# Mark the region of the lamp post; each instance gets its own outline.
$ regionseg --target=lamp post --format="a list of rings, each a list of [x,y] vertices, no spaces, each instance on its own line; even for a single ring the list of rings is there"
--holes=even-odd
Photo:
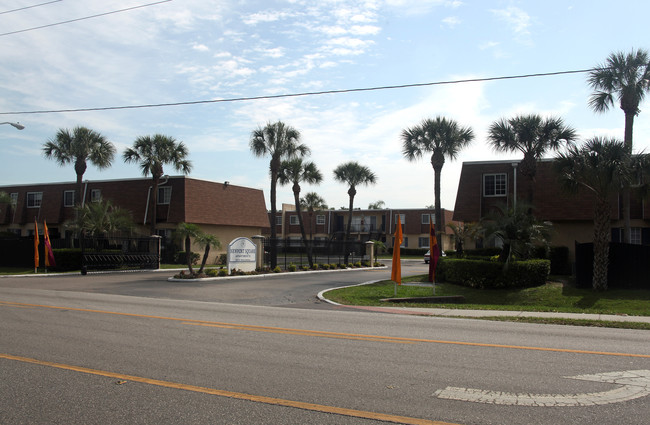
[[[4,124],[8,124],[19,130],[23,130],[25,127],[19,123],[9,122],[1,122],[0,125]]]

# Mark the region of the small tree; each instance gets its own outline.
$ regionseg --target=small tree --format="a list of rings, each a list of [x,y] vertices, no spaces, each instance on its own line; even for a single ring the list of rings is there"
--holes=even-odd
[[[496,207],[482,219],[481,224],[488,239],[495,239],[501,242],[503,246],[499,259],[504,263],[504,271],[508,268],[513,256],[519,259],[529,259],[532,251],[536,245],[544,245],[548,250],[548,243],[553,223],[539,221],[530,213],[531,209],[525,202],[517,203],[516,209],[504,206]]]
[[[76,217],[72,222],[66,224],[66,227],[83,234],[96,237],[107,236],[120,232],[131,232],[135,225],[130,211],[124,209],[113,205],[110,200],[100,200],[102,201],[88,203],[83,206],[79,206],[75,207]]]
[[[214,235],[206,233],[201,233],[196,239],[196,240],[200,246],[204,247],[204,253],[201,265],[198,274],[202,274],[208,258],[211,247],[217,248],[217,249],[221,247],[221,244],[218,238]]]
[[[196,224],[183,222],[179,224],[176,230],[177,237],[184,241],[186,260],[190,274],[193,275],[194,271],[192,266],[191,245],[191,238],[198,239],[203,235],[203,231]]]
[[[454,223],[446,224],[452,231],[454,235],[455,241],[455,248],[457,257],[463,257],[464,251],[464,244],[466,239],[476,237],[478,230],[476,223],[459,223],[458,225]]]

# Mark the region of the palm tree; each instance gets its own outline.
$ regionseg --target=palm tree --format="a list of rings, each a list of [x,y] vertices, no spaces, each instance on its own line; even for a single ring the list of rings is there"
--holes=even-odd
[[[151,175],[153,183],[153,195],[151,198],[151,234],[156,235],[156,229],[158,188],[160,180],[164,173],[163,169],[163,165],[168,164],[172,165],[176,170],[186,175],[191,171],[191,162],[187,159],[188,151],[183,142],[178,142],[172,137],[159,134],[152,136],[146,136],[138,137],[135,141],[132,148],[128,148],[123,155],[124,161],[128,163],[134,162],[138,162],[141,170],[144,176]]]
[[[334,171],[334,179],[342,183],[346,183],[349,187],[348,193],[349,197],[348,220],[343,246],[344,260],[344,264],[348,263],[349,254],[347,251],[347,243],[350,234],[352,219],[354,198],[357,192],[356,187],[360,185],[366,185],[375,184],[377,180],[376,176],[368,167],[360,165],[359,163],[352,161],[339,165]]]
[[[623,111],[625,116],[624,145],[631,156],[633,149],[633,131],[634,119],[640,112],[639,106],[650,89],[650,56],[646,50],[640,49],[626,54],[622,52],[612,53],[603,64],[598,66],[589,74],[588,83],[594,91],[589,101],[589,105],[595,112],[604,112],[614,107],[614,99],[617,98],[620,107]],[[630,188],[624,187],[623,192],[622,214],[624,218],[624,243],[630,243]]]
[[[369,204],[368,209],[376,210],[383,209],[385,205],[385,203],[383,200],[379,200],[375,202]]]
[[[443,239],[439,236],[443,229],[440,195],[441,195],[441,172],[446,159],[455,160],[461,149],[469,145],[474,138],[473,130],[469,127],[461,127],[456,121],[447,119],[443,117],[437,117],[433,119],[425,119],[417,126],[403,130],[401,136],[403,144],[403,154],[410,162],[419,159],[426,153],[431,153],[431,162],[434,172],[434,188],[436,231],[441,254],[443,249],[442,243]]]
[[[294,159],[282,161],[278,176],[278,182],[282,185],[293,183],[292,189],[294,196],[294,200],[304,246],[308,247],[307,252],[309,265],[313,268],[313,261],[311,251],[308,246],[301,209],[300,196],[301,189],[300,184],[302,182],[309,184],[318,184],[322,181],[323,177],[321,173],[313,162],[304,162],[302,158],[294,158]]]
[[[456,256],[460,258],[464,256],[464,248],[465,240],[469,238],[475,238],[478,232],[478,229],[476,223],[461,223],[457,224],[453,223],[449,223],[446,227],[450,228],[454,235],[455,241]]]
[[[106,236],[116,232],[129,232],[133,229],[135,225],[130,211],[124,209],[113,205],[110,200],[100,200],[102,201],[88,203],[75,207],[76,217],[73,222],[66,225],[67,227],[93,237]]]
[[[565,187],[572,191],[587,190],[595,196],[594,207],[594,229],[593,240],[594,248],[593,278],[592,285],[595,290],[606,290],[609,253],[611,199],[620,189],[624,185],[629,185],[638,174],[632,166],[632,162],[629,151],[625,143],[613,138],[594,137],[590,139],[580,148],[573,146],[569,147],[566,153],[562,153],[557,156],[555,165],[559,173],[561,181]],[[648,173],[648,163],[650,159],[647,155],[639,155],[634,162]]]
[[[220,240],[214,235],[207,233],[201,233],[196,239],[199,245],[204,248],[204,253],[201,265],[198,274],[202,274],[208,258],[211,247],[217,248],[217,249],[221,247]]]
[[[503,247],[499,258],[504,264],[504,269],[508,268],[513,256],[519,259],[526,259],[530,257],[533,248],[537,245],[544,245],[548,250],[548,243],[553,223],[539,221],[530,213],[532,207],[522,202],[513,208],[509,208],[505,205],[494,207],[482,220],[482,230],[487,238],[499,240]]]
[[[524,157],[519,166],[520,173],[529,179],[528,202],[532,208],[534,199],[533,183],[535,179],[537,167],[537,160],[542,158],[549,151],[556,151],[564,145],[571,144],[577,137],[577,133],[573,128],[566,126],[561,118],[543,118],[535,113],[528,115],[519,115],[509,119],[502,119],[493,123],[488,130],[488,140],[497,152],[522,152]]]
[[[302,208],[308,211],[310,227],[310,241],[312,241],[309,245],[312,249],[313,240],[313,231],[312,227],[313,219],[313,215],[314,211],[327,209],[328,207],[325,201],[321,196],[314,192],[308,192],[300,201]]]
[[[76,174],[77,194],[75,198],[78,204],[85,204],[81,198],[82,194],[82,184],[83,176],[87,168],[88,161],[100,169],[108,168],[112,163],[116,150],[113,144],[107,140],[104,136],[97,132],[82,126],[77,126],[71,130],[65,129],[59,129],[54,138],[46,142],[43,147],[43,151],[46,158],[55,160],[59,165],[63,166],[73,162]]]
[[[186,256],[186,263],[187,263],[190,275],[194,275],[192,264],[191,239],[194,238],[195,240],[200,238],[203,234],[203,232],[198,225],[191,223],[187,223],[183,222],[178,225],[176,230],[176,234],[178,238],[184,241],[185,252]]]
[[[279,171],[282,159],[289,159],[306,156],[310,153],[310,149],[305,145],[300,142],[301,135],[299,131],[292,127],[280,121],[273,123],[267,123],[265,127],[259,127],[251,133],[249,146],[253,154],[258,157],[262,157],[267,155],[271,157],[269,169],[270,170],[271,186],[270,192],[271,212],[270,222],[271,236],[270,258],[272,270],[277,264],[277,234],[275,221],[276,219],[276,189]]]

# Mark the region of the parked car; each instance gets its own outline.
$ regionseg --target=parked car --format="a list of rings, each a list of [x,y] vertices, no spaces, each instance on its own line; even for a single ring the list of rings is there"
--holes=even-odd
[[[428,250],[424,256],[424,262],[427,264],[429,264],[430,260],[430,250]],[[446,255],[443,250],[443,252],[441,256],[446,256]]]

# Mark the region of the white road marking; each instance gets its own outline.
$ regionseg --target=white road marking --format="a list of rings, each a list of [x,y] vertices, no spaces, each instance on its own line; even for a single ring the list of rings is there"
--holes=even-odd
[[[433,395],[439,398],[480,403],[506,405],[531,406],[571,407],[580,406],[592,406],[623,402],[650,395],[650,370],[637,370],[633,371],[625,371],[567,377],[565,378],[615,384],[622,386],[606,392],[575,394],[544,394],[514,393],[455,387],[450,387],[436,391]]]

